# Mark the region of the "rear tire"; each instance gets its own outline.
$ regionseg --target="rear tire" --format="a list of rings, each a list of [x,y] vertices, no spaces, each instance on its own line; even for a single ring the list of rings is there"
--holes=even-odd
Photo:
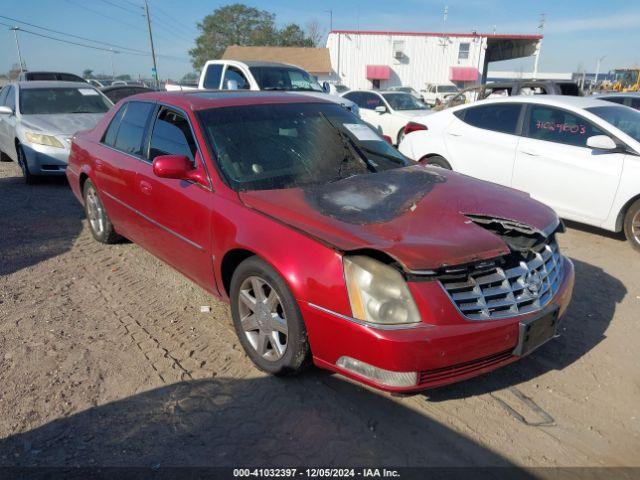
[[[310,351],[304,322],[296,301],[281,276],[268,263],[255,255],[243,261],[235,270],[231,280],[230,295],[232,317],[235,329],[241,344],[249,357],[259,369],[275,375],[280,375],[296,373],[304,369]]]
[[[625,216],[624,227],[625,236],[635,250],[640,251],[640,199],[637,199],[629,208]]]
[[[452,170],[452,168],[448,161],[444,157],[436,155],[429,157],[425,157],[419,161],[421,163],[439,167],[448,170]]]
[[[22,147],[19,143],[16,147],[17,158],[17,162],[22,172],[23,179],[27,185],[31,185],[35,183],[36,179],[29,170],[28,164]]]
[[[83,192],[85,212],[92,235],[97,241],[106,244],[111,244],[116,243],[122,239],[115,230],[109,218],[96,189],[91,180],[87,179],[84,185]]]

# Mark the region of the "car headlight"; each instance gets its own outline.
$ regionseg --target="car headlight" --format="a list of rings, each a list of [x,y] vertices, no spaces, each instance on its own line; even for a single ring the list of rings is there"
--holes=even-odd
[[[33,132],[25,132],[25,136],[27,140],[31,143],[37,144],[59,148],[64,148],[64,146],[56,137],[49,135],[41,134]]]
[[[406,283],[400,272],[390,266],[366,256],[345,256],[343,262],[348,294],[354,318],[371,323],[391,325],[407,324],[420,322],[420,315]]]

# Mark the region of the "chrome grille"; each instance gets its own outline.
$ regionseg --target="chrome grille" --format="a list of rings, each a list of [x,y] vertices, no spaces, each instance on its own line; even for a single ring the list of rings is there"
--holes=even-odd
[[[531,249],[526,255],[515,253],[511,255],[519,257],[512,261],[510,266],[505,265],[458,275],[448,275],[446,279],[441,278],[440,282],[451,299],[462,313],[468,318],[474,320],[488,320],[502,318],[532,312],[540,309],[548,303],[558,290],[561,279],[561,257],[555,239]]]

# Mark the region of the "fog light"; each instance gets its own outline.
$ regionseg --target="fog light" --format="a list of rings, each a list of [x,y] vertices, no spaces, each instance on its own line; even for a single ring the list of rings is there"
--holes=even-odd
[[[417,385],[417,372],[395,372],[382,369],[350,357],[343,356],[338,359],[336,365],[346,370],[380,384],[393,387],[407,387]]]

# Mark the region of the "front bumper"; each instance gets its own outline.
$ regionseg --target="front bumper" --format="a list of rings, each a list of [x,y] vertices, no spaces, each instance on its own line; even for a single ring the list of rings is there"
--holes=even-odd
[[[479,321],[468,320],[461,314],[437,282],[410,283],[410,287],[423,318],[423,323],[405,328],[382,329],[369,326],[307,303],[300,304],[307,328],[315,365],[334,371],[382,390],[400,392],[408,392],[437,387],[474,377],[515,361],[522,357],[513,354],[519,340],[520,323],[531,319],[550,309],[557,309],[560,319],[570,303],[574,281],[574,267],[569,259],[563,256],[563,277],[557,293],[542,311],[497,320]],[[417,372],[417,381],[415,385],[404,387],[384,385],[346,370],[336,364],[344,355],[384,370],[395,372]]]
[[[30,173],[34,175],[64,175],[67,167],[69,152],[69,148],[59,148],[36,144],[21,143]]]

